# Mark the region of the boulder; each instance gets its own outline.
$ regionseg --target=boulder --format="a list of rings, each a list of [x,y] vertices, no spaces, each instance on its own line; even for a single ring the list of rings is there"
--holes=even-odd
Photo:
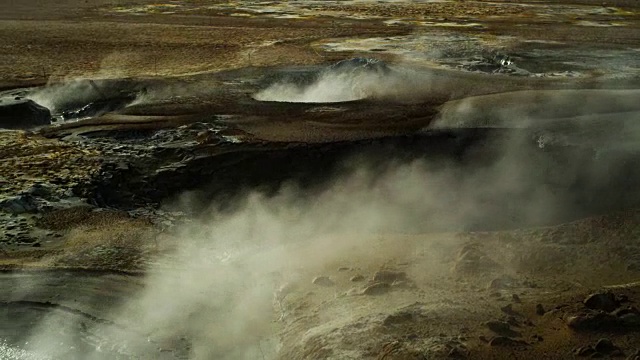
[[[0,210],[12,214],[21,214],[25,213],[34,212],[37,210],[37,205],[32,197],[27,195],[20,195],[1,199],[0,200]]]
[[[26,129],[38,126],[49,125],[51,122],[51,114],[49,110],[29,99],[19,98],[13,98],[9,99],[0,99],[0,128],[5,129]]]
[[[586,307],[590,309],[596,310],[600,310],[608,312],[611,312],[615,310],[620,306],[620,302],[613,293],[609,292],[600,292],[598,293],[590,294],[583,302]]]

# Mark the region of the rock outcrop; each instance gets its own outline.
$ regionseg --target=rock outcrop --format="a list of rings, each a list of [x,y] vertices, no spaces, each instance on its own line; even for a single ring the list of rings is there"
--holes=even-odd
[[[27,129],[38,126],[49,125],[51,122],[51,114],[49,110],[29,99],[17,98],[11,99],[0,99],[0,128],[5,129]]]

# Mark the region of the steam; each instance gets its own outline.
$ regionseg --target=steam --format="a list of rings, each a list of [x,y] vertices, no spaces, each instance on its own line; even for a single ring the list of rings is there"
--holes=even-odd
[[[640,104],[634,100],[640,98],[640,90],[632,90],[565,90],[523,91],[470,97],[445,104],[438,119],[434,124],[435,127],[452,128],[474,128],[483,127],[506,128],[523,128],[544,125],[550,121],[556,122],[578,117],[602,118],[604,114],[619,114],[619,120],[631,118],[629,112],[640,112]],[[581,127],[579,122],[575,126]]]
[[[119,320],[129,319],[135,324],[143,324],[143,331],[157,337],[184,336],[192,341],[191,359],[238,359],[275,358],[278,350],[278,310],[274,303],[274,293],[283,286],[309,281],[329,266],[370,257],[369,242],[374,235],[418,233],[483,228],[501,228],[525,224],[548,224],[575,215],[570,196],[582,197],[580,193],[558,196],[546,176],[541,176],[537,156],[545,156],[542,149],[532,153],[531,139],[525,136],[512,138],[499,143],[499,161],[488,165],[461,166],[448,161],[443,162],[430,159],[403,161],[355,158],[345,163],[345,172],[321,192],[310,192],[289,184],[282,187],[278,194],[271,196],[253,192],[246,195],[234,211],[228,212],[213,208],[204,221],[184,227],[176,237],[165,244],[176,250],[155,269],[151,269],[145,292],[117,312]],[[588,181],[597,182],[603,169],[592,168],[583,173],[581,153],[563,169],[563,177],[586,176]],[[422,248],[437,258],[443,250],[421,243]],[[607,164],[607,171],[615,178],[618,164],[614,161]],[[434,263],[431,267],[434,272],[443,270],[443,264]],[[411,245],[399,241],[398,246],[412,252]],[[573,124],[574,130],[582,130],[579,125]],[[191,207],[186,197],[183,206]],[[170,273],[161,269],[171,268]]]
[[[100,95],[90,83],[89,81],[83,80],[76,80],[59,84],[54,84],[43,87],[29,93],[28,98],[41,105],[48,108],[54,113],[62,109],[65,104],[86,104],[91,102],[100,97]]]
[[[123,305],[115,307],[107,317],[149,341],[139,342],[123,339],[122,328],[96,323],[84,331],[127,345],[123,354],[151,354],[148,358],[158,358],[150,350],[171,349],[167,354],[193,359],[272,359],[277,357],[281,324],[274,297],[278,290],[290,284],[307,282],[330,266],[370,256],[369,242],[374,235],[504,228],[515,226],[550,224],[576,215],[572,202],[585,193],[554,194],[560,180],[560,188],[571,189],[572,179],[581,175],[595,189],[600,188],[601,174],[606,171],[613,179],[621,172],[622,159],[611,159],[604,168],[584,168],[586,153],[566,153],[566,165],[558,180],[540,165],[553,158],[535,146],[535,140],[527,135],[496,140],[493,144],[496,161],[486,163],[482,147],[465,166],[447,159],[400,160],[359,157],[345,161],[344,172],[319,192],[302,189],[295,184],[284,184],[277,194],[269,196],[258,192],[248,192],[230,212],[213,206],[201,219],[184,225],[173,234],[159,239],[159,247],[165,255],[150,266],[142,288]],[[540,119],[555,119],[618,111],[638,111],[633,99],[637,99],[637,91],[620,92],[514,93],[467,99],[445,105],[438,127],[509,127],[530,126]],[[278,83],[255,95],[260,101],[323,102],[347,101],[379,96],[395,96],[411,86],[393,87],[397,72],[324,72],[310,86]],[[54,316],[44,319],[31,335],[34,353],[57,355],[60,327],[71,333],[80,325],[75,321],[61,324],[60,319]],[[583,135],[592,122],[582,123],[568,122],[570,131]],[[438,258],[444,250],[421,243],[421,249]],[[186,194],[178,208],[187,211],[193,207]],[[102,359],[104,354],[90,352],[82,355],[83,359]],[[430,267],[434,272],[443,270],[444,264],[434,262]],[[577,109],[574,105],[583,103],[585,95],[594,102]],[[411,245],[398,241],[398,248],[412,252]]]
[[[393,69],[382,62],[375,59],[368,59],[357,58],[339,62],[321,71],[311,83],[301,83],[289,80],[284,80],[276,82],[255,94],[254,99],[261,101],[266,101],[300,103],[332,103],[353,101],[367,99],[395,97],[409,93],[409,89],[419,87],[423,89],[427,77],[425,73],[419,74],[413,71]]]
[[[275,197],[250,192],[232,213],[213,208],[204,221],[185,226],[174,236],[160,243],[164,249],[174,249],[149,270],[143,291],[110,315],[114,321],[149,337],[157,348],[166,343],[175,344],[178,339],[188,339],[188,356],[192,359],[238,359],[275,358],[278,350],[278,314],[274,302],[274,293],[286,284],[308,282],[331,264],[367,257],[371,235],[388,233],[411,233],[449,229],[463,229],[467,226],[489,222],[496,213],[508,212],[531,221],[547,221],[560,214],[562,207],[545,191],[529,192],[536,180],[527,177],[529,169],[518,158],[509,157],[494,166],[463,171],[452,164],[434,164],[429,161],[393,162],[384,169],[373,163],[356,159],[347,164],[350,170],[320,193],[307,193],[293,185],[284,186]],[[31,339],[42,353],[54,354],[60,320],[43,321]],[[109,339],[121,339],[121,329],[96,324],[93,333],[99,332]],[[132,343],[127,350],[132,353],[147,353],[141,345]],[[437,258],[441,249],[420,245]],[[99,354],[84,354],[84,359],[100,359]],[[446,265],[434,263],[433,270]]]
[[[314,83],[308,86],[291,83],[277,83],[264,90],[261,91],[255,95],[255,99],[261,101],[289,102],[300,103],[326,103],[345,102],[358,100],[375,97],[383,92],[384,75],[363,73],[356,74],[344,73],[325,73]]]

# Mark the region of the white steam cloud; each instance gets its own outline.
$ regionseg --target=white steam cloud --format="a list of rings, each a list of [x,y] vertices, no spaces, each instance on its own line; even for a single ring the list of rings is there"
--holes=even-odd
[[[550,220],[562,210],[544,191],[524,194],[521,187],[533,181],[527,178],[528,168],[516,166],[517,162],[506,159],[495,166],[463,173],[452,165],[443,167],[420,161],[392,165],[383,170],[355,163],[351,174],[335,180],[327,190],[318,194],[309,194],[293,186],[284,186],[278,195],[270,197],[255,193],[249,194],[232,213],[213,211],[206,221],[184,227],[178,235],[160,245],[174,250],[150,269],[141,292],[111,314],[110,319],[150,338],[156,347],[175,346],[182,339],[188,339],[188,357],[192,359],[277,359],[280,326],[278,309],[273,300],[279,288],[302,281],[307,282],[333,264],[370,256],[368,242],[372,234],[407,233],[445,229],[456,229],[490,220],[492,208],[511,196],[515,199],[502,211],[512,212],[531,221]],[[55,354],[59,338],[60,320],[43,321],[33,336],[34,352]],[[122,339],[121,329],[97,324],[90,331],[111,339]],[[145,348],[133,343],[127,351],[144,354]],[[83,359],[103,359],[104,354],[83,354]],[[439,249],[427,249],[436,257]],[[78,324],[63,324],[64,327],[75,328]],[[444,265],[433,263],[433,270]],[[398,247],[410,246],[399,242]]]
[[[277,83],[272,85],[266,89],[259,92],[255,95],[255,99],[261,101],[289,102],[298,103],[328,103],[354,101],[368,98],[377,97],[384,92],[385,84],[385,76],[380,74],[362,73],[355,74],[347,73],[326,73],[321,75],[317,81],[310,85],[300,85],[292,83]]]
[[[417,90],[424,95],[430,90],[430,83],[431,74],[424,71],[420,72],[407,69],[398,69],[390,67],[382,62],[372,59],[351,59],[336,64],[320,72],[313,82],[303,84],[288,80],[277,81],[254,95],[255,100],[266,101],[300,103],[326,103],[345,102],[366,99],[377,99],[388,98],[403,99],[412,98]]]
[[[100,97],[89,81],[83,80],[74,80],[74,81],[58,84],[52,84],[32,92],[28,94],[28,98],[54,112],[61,110],[61,107],[68,103],[82,104],[86,104]]]

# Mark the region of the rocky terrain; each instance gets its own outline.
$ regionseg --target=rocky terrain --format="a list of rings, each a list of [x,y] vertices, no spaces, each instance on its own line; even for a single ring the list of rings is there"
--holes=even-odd
[[[367,1],[243,2],[205,1],[65,1],[49,4],[28,0],[7,5],[0,14],[0,121],[0,358],[5,359],[495,359],[640,358],[640,312],[639,171],[640,8],[636,1],[597,2]]]

